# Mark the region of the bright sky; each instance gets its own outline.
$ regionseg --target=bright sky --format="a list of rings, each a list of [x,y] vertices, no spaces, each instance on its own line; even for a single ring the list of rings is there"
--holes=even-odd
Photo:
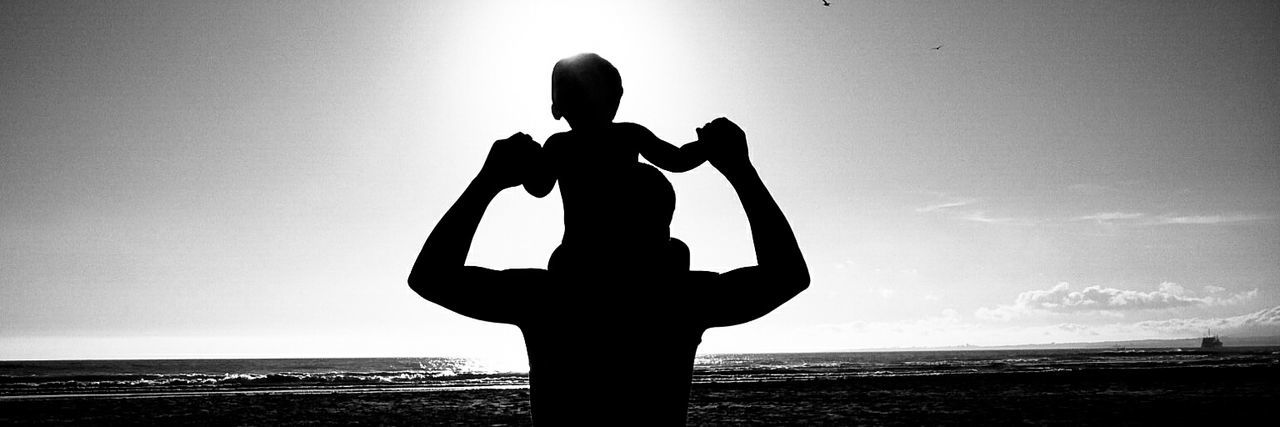
[[[463,2],[0,2],[0,295],[0,358],[81,358],[468,355],[524,360],[518,329],[467,319],[418,298],[404,281],[425,236],[482,164],[490,142],[522,130],[541,140],[568,127],[549,115],[549,73],[557,58],[594,51],[618,65],[626,88],[618,119],[644,124],[668,141],[692,141],[695,127],[723,115],[745,128],[755,164],[790,219],[811,267],[812,288],[770,315],[748,325],[708,331],[700,352],[847,350],[865,348],[1067,342],[1196,337],[1208,328],[1227,336],[1280,335],[1280,41],[1280,3],[1223,1],[975,2],[764,1],[518,2],[490,0]],[[745,217],[723,177],[707,167],[670,176],[679,197],[673,234],[690,244],[695,268],[721,271],[754,263]],[[515,188],[499,196],[483,222],[469,262],[494,268],[543,266],[561,233],[559,198],[535,199]]]

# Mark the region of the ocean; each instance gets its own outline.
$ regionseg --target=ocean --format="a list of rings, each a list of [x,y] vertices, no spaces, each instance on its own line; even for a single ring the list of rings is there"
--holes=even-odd
[[[968,413],[999,413],[1008,403],[991,400],[997,395],[1029,402],[1062,394],[1098,400],[1089,406],[1094,410],[1132,398],[1145,403],[1181,406],[1196,396],[1223,404],[1280,397],[1275,379],[1280,369],[1280,347],[1229,347],[1220,349],[984,350],[701,355],[696,358],[690,409],[691,424],[770,424],[796,421],[845,424],[842,420],[872,420],[898,412],[920,422],[919,405],[933,400],[945,414],[946,406],[969,400]],[[413,358],[0,361],[0,423],[131,423],[168,413],[177,422],[194,412],[206,417],[225,412],[229,424],[288,424],[290,420],[336,421],[363,414],[384,424],[435,419],[447,423],[528,424],[527,371],[518,367],[497,367],[466,358]],[[601,389],[627,386],[627,366],[618,366],[614,372],[600,372]],[[307,407],[314,405],[351,405],[346,412]],[[234,414],[237,404],[257,408],[253,415]],[[1039,402],[1053,420],[1051,402]],[[769,412],[758,416],[749,415],[760,407]],[[1079,424],[1078,415],[1063,418]],[[879,400],[881,409],[866,405]]]

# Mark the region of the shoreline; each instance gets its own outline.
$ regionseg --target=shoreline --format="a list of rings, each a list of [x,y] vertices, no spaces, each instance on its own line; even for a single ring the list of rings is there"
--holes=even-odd
[[[1195,366],[1158,369],[1102,369],[1072,372],[1006,373],[855,378],[744,383],[705,383],[692,385],[689,403],[689,424],[777,425],[782,424],[865,424],[882,425],[1011,424],[1097,425],[1173,423],[1239,421],[1268,416],[1280,394],[1280,384],[1270,380],[1280,374],[1280,365],[1240,367],[1225,366]],[[87,399],[73,398],[0,401],[0,424],[203,424],[282,425],[371,423],[380,425],[445,424],[529,425],[529,389],[513,387],[503,389],[485,388],[299,393],[232,393],[176,397]],[[606,388],[586,392],[609,392]]]
[[[11,400],[21,400],[25,401],[40,400],[75,399],[130,399],[198,397],[222,395],[289,395],[332,394],[402,393],[441,392],[483,390],[502,390],[527,389],[529,385],[485,385],[481,386],[398,386],[376,387],[327,388],[262,389],[192,391],[164,391],[148,392],[96,393],[35,394],[0,396],[0,402]]]

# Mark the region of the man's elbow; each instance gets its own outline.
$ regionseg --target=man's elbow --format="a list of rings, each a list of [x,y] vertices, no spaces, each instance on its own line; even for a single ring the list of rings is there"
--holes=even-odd
[[[426,280],[419,275],[411,273],[407,279],[407,283],[410,289],[421,296],[428,299],[427,294],[429,287]]]
[[[794,272],[787,281],[789,287],[792,292],[792,298],[808,288],[810,284],[810,276],[806,267]]]
[[[783,286],[789,293],[788,299],[797,295],[808,288],[810,284],[810,275],[806,264],[802,262],[792,263],[785,266],[776,271],[775,280]]]
[[[410,289],[426,300],[439,303],[437,302],[441,296],[441,291],[445,288],[440,285],[441,279],[438,277],[430,277],[426,275],[418,273],[411,273],[408,278],[407,282]]]
[[[407,280],[410,289],[426,300],[438,304],[446,306],[457,299],[464,287],[459,284],[473,283],[479,280],[483,280],[483,276],[477,274],[476,268],[464,267],[460,268],[435,265],[429,265],[422,268],[415,268],[410,274]]]
[[[810,284],[810,277],[807,268],[801,267],[792,269],[776,270],[771,275],[771,282],[787,293],[787,300],[795,296],[808,288]]]

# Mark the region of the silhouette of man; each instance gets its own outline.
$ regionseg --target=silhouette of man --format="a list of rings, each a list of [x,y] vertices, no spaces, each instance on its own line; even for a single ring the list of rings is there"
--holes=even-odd
[[[501,190],[522,184],[529,166],[521,162],[539,147],[528,135],[520,134],[495,142],[480,172],[429,235],[408,279],[410,287],[424,298],[460,314],[480,320],[518,325],[524,335],[530,364],[530,386],[534,423],[550,425],[624,422],[639,425],[684,425],[695,351],[706,328],[737,325],[762,317],[808,287],[808,269],[788,223],[749,160],[743,131],[723,117],[707,124],[700,133],[708,138],[708,161],[724,175],[737,193],[748,218],[758,264],[723,273],[688,270],[688,259],[671,256],[669,226],[675,198],[669,182],[654,167],[638,164],[618,179],[619,192],[614,192],[611,211],[626,218],[625,226],[610,235],[619,244],[597,249],[592,266],[567,270],[521,269],[496,270],[464,265],[475,231],[489,203]]]

